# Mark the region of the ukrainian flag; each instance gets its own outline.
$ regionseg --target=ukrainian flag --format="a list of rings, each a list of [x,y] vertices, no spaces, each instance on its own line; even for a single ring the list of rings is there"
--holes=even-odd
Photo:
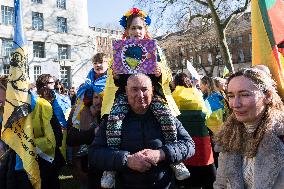
[[[284,58],[279,47],[284,44],[284,0],[252,0],[251,12],[252,34],[252,64],[255,65],[262,64],[268,66],[275,80],[277,81],[279,94],[284,98]]]
[[[27,67],[28,58],[27,53],[27,44],[23,29],[22,9],[21,0],[14,0],[15,12],[14,44],[14,51],[11,55],[10,64],[10,73],[8,77],[8,82],[6,94],[6,99],[3,118],[2,139],[11,148],[17,153],[23,162],[23,167],[27,173],[32,184],[35,189],[40,189],[40,174],[37,159],[38,157],[36,151],[36,142],[34,139],[34,135],[32,125],[32,117],[27,115],[31,113],[35,106],[35,102],[28,93],[28,87],[29,83]]]
[[[206,98],[205,102],[207,107],[210,111],[210,115],[206,120],[206,124],[209,129],[213,132],[213,134],[217,133],[220,128],[223,124],[225,113],[225,103],[224,98],[221,94],[217,92],[213,92]]]
[[[224,78],[228,77],[230,73],[227,67],[225,65],[224,67],[222,77],[223,78]]]

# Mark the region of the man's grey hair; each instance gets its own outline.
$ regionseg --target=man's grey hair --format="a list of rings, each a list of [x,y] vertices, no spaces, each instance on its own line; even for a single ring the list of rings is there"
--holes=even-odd
[[[145,82],[146,81],[148,80],[150,82],[151,86],[153,86],[151,78],[147,75],[143,73],[137,73],[130,75],[127,81],[127,85],[129,81],[134,79],[143,78]]]

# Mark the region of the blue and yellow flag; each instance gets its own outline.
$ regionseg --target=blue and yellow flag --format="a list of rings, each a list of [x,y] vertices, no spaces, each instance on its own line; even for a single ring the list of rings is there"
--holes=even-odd
[[[15,12],[14,44],[14,50],[11,55],[10,62],[10,67],[6,95],[6,99],[3,118],[2,138],[1,139],[13,149],[21,159],[23,163],[23,167],[27,173],[32,184],[35,189],[40,189],[40,174],[37,160],[38,158],[36,151],[36,143],[34,139],[34,135],[32,125],[32,117],[28,116],[32,111],[35,104],[28,92],[29,78],[28,80],[27,57],[27,44],[23,29],[23,24],[21,0],[14,0]]]
[[[252,64],[255,65],[262,64],[267,66],[270,70],[274,79],[277,81],[278,90],[281,97],[284,98],[284,50],[283,52],[284,44],[284,0],[252,0],[251,10],[252,38]]]
[[[226,78],[229,74],[230,73],[227,67],[225,65],[224,67],[222,77],[222,78]]]

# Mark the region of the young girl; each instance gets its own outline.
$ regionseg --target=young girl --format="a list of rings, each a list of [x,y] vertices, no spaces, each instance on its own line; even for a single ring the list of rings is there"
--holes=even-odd
[[[102,106],[102,115],[109,114],[106,134],[108,146],[115,148],[119,148],[120,144],[120,135],[122,127],[122,122],[129,109],[125,92],[125,88],[127,80],[130,74],[122,74],[112,73],[112,69],[109,69],[108,77],[106,83],[105,95]],[[161,50],[158,48],[157,66],[154,73],[149,75],[153,83],[154,89],[155,103],[159,105],[155,108],[151,109],[163,129],[162,130],[166,143],[172,141],[176,141],[176,129],[170,118],[169,120],[170,114],[179,115],[179,111],[171,95],[169,84],[171,80],[171,72],[167,66],[165,59],[161,54]],[[138,40],[151,38],[147,30],[147,28],[151,22],[150,18],[146,14],[146,13],[136,8],[133,8],[124,15],[120,21],[120,24],[124,27],[125,31],[122,39],[134,39]],[[105,171],[102,178],[101,183],[103,188],[110,188],[114,187],[115,181],[115,172],[111,171]],[[181,163],[176,165],[172,165],[172,167],[178,180],[182,180],[189,177],[189,173],[185,166]],[[116,120],[118,116],[120,120]],[[167,135],[170,131],[170,136]],[[164,128],[170,129],[168,131]]]

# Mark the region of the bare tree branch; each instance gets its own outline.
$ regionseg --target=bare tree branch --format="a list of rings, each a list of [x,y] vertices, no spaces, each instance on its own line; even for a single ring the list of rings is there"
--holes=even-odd
[[[202,5],[207,7],[208,5],[208,3],[201,0],[195,0],[196,2]]]
[[[241,13],[245,11],[246,9],[247,11],[247,8],[251,0],[246,0],[245,4],[244,6],[239,8],[231,13],[225,20],[222,25],[223,25],[223,28],[226,29],[229,24],[236,15]]]

